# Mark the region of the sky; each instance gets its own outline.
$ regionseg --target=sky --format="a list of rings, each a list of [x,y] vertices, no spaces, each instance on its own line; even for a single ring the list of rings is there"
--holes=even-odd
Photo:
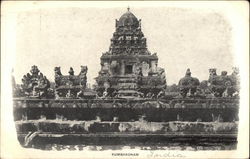
[[[115,30],[115,19],[119,19],[121,15],[127,11],[127,5],[111,7],[97,7],[93,6],[89,7],[79,5],[74,6],[32,9],[19,11],[16,15],[15,33],[16,35],[15,44],[16,54],[14,62],[14,75],[17,83],[21,83],[22,76],[30,71],[31,65],[37,65],[40,70],[50,81],[54,81],[54,67],[60,66],[63,74],[67,75],[70,67],[74,68],[76,74],[80,73],[80,65],[88,65],[88,83],[94,84],[100,68],[100,58],[103,52],[108,51],[111,37]],[[142,30],[147,40],[148,50],[152,53],[156,52],[159,58],[158,66],[165,69],[167,84],[171,84],[178,83],[179,79],[184,76],[187,68],[190,68],[193,76],[203,80],[207,80],[209,75],[208,68],[217,68],[218,75],[225,69],[230,75],[233,67],[238,65],[234,60],[234,53],[232,31],[233,27],[228,16],[219,10],[212,8],[205,9],[173,6],[159,6],[155,7],[135,5],[130,5],[130,10],[137,18],[142,20]]]

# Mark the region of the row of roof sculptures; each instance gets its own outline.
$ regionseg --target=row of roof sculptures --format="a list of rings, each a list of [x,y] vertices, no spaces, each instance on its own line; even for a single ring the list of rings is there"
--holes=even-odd
[[[211,94],[212,96],[219,97],[230,97],[238,95],[240,86],[239,81],[239,69],[235,67],[234,67],[231,75],[227,75],[227,71],[223,71],[222,70],[221,75],[217,75],[216,70],[215,68],[209,69],[209,74],[210,72],[209,79],[201,82],[196,78],[195,77],[191,77],[191,73],[190,69],[187,69],[186,75],[179,82],[178,86],[182,97],[186,97],[189,93],[189,96],[193,96],[199,94]]]
[[[19,92],[19,96],[47,98],[52,95],[48,93],[54,94],[55,98],[83,98],[86,90],[87,77],[86,75],[88,70],[87,66],[81,66],[81,70],[78,75],[74,75],[73,68],[70,68],[69,75],[62,75],[59,67],[55,67],[55,86],[54,90],[50,85],[50,82],[40,71],[37,66],[32,66],[30,72],[23,76],[22,83],[21,87],[19,88],[15,85],[13,85],[14,91]],[[216,97],[231,97],[239,94],[239,72],[238,68],[233,68],[233,71],[231,75],[227,75],[227,71],[222,71],[221,75],[217,75],[215,68],[209,70],[210,75],[208,80],[205,80],[200,82],[198,78],[192,77],[190,69],[187,69],[185,76],[181,78],[178,84],[179,95],[182,97],[197,97],[203,95],[204,97],[210,95]],[[152,84],[156,81],[152,80],[146,79],[146,84],[151,85],[150,88],[146,88],[150,91],[138,91],[144,85],[137,80],[142,80],[142,74],[137,74],[137,78],[117,78],[120,82],[116,88],[112,88],[112,82],[105,82],[103,92],[99,92],[97,91],[95,95],[99,98],[115,98],[122,97],[119,95],[119,91],[125,93],[131,94],[135,97],[144,98],[157,98],[164,97],[166,89],[161,89],[157,92],[151,91],[155,88],[152,86],[158,84]],[[162,78],[162,80],[165,80],[165,74]]]
[[[109,51],[103,53],[100,59],[101,63],[101,69],[96,80],[95,90],[97,97],[104,98],[157,98],[164,97],[166,90],[166,79],[165,70],[158,66],[158,57],[156,53],[152,54],[147,47],[147,41],[141,29],[141,20],[139,20],[129,10],[116,21],[116,27],[112,37]],[[55,98],[83,98],[86,94],[87,73],[88,69],[87,66],[81,66],[81,71],[77,76],[71,66],[68,75],[62,75],[60,67],[55,67],[55,88],[51,88],[48,79],[39,70],[36,65],[31,67],[31,74],[24,75],[22,80],[21,91],[25,96],[42,97],[55,96]],[[210,94],[215,97],[232,96],[239,92],[239,83],[238,70],[234,69],[233,75],[227,75],[227,72],[223,71],[221,75],[216,75],[216,69],[209,69],[210,75],[208,80],[200,82],[197,78],[191,76],[191,72],[188,68],[185,76],[181,78],[178,84],[179,93],[181,97],[193,97],[199,95],[207,96],[205,95]]]

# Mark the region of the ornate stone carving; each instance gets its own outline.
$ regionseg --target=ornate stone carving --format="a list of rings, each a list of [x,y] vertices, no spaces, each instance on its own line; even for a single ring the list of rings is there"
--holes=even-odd
[[[102,67],[98,77],[96,79],[97,85],[96,90],[101,97],[105,91],[104,84],[106,81],[110,81],[110,88],[114,91],[116,91],[119,97],[129,95],[127,96],[135,95],[137,98],[139,93],[146,94],[153,91],[155,97],[161,91],[163,91],[166,85],[165,70],[157,67],[158,59],[156,53],[152,55],[147,48],[147,41],[141,29],[141,20],[139,20],[129,11],[120,17],[120,19],[116,21],[116,30],[113,35],[109,49],[110,55],[103,54],[101,58],[101,63]],[[109,63],[110,67],[106,69],[105,63]],[[149,76],[150,69],[153,73]],[[155,89],[151,89],[152,86]]]
[[[70,73],[68,74],[74,76],[74,71],[72,67],[70,67],[70,69],[68,73]]]
[[[26,96],[37,97],[46,97],[48,92],[48,88],[50,87],[50,83],[48,79],[41,73],[37,66],[35,66],[35,65],[31,67],[30,73],[27,73],[27,75],[24,75],[22,79],[22,84],[21,86],[22,90]]]
[[[112,75],[115,75],[120,73],[120,64],[116,61],[115,60],[111,62],[110,69]]]
[[[81,66],[81,70],[78,76],[74,75],[74,71],[72,67],[70,67],[69,74],[70,75],[62,75],[61,72],[60,67],[55,67],[55,88],[56,86],[55,94],[56,98],[72,98],[81,97],[83,94],[83,92],[86,87],[87,77],[87,73],[88,69],[87,66]]]
[[[180,93],[182,96],[183,97],[190,96],[194,96],[194,94],[195,94],[200,83],[198,79],[194,77],[191,77],[191,73],[190,69],[187,69],[185,77],[181,78],[178,85],[180,92]]]
[[[81,70],[79,74],[80,80],[80,85],[86,87],[87,78],[87,74],[88,68],[87,66],[81,66]]]
[[[226,97],[231,97],[239,93],[239,83],[238,70],[237,68],[233,68],[233,72],[231,75],[227,75],[227,72],[222,70],[221,75],[217,75],[216,70],[217,69],[213,68],[209,70],[210,75],[208,81],[208,86],[210,90],[213,94],[214,96],[219,97],[225,96]]]

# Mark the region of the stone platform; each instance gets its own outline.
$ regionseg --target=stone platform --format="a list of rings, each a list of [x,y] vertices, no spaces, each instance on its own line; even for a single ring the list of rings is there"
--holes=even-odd
[[[60,143],[72,145],[78,145],[82,144],[89,145],[117,145],[121,144],[126,145],[136,145],[144,143],[149,145],[154,144],[162,145],[172,143],[233,143],[237,142],[238,123],[228,122],[149,122],[145,121],[127,122],[111,122],[89,121],[71,121],[49,120],[30,120],[26,121],[15,121],[19,141],[21,145],[29,147],[31,145],[40,147],[49,144],[60,144]]]
[[[167,146],[171,143],[180,145],[185,144],[196,145],[209,144],[224,144],[235,145],[237,142],[238,120],[238,114],[239,98],[233,98],[189,99],[187,98],[183,99],[135,99],[131,100],[125,99],[62,99],[58,100],[54,99],[35,99],[19,98],[14,100],[14,116],[18,139],[21,145],[28,147],[35,147],[45,149],[44,146],[49,144],[80,145],[104,145],[108,144],[113,145],[144,145],[142,144]]]

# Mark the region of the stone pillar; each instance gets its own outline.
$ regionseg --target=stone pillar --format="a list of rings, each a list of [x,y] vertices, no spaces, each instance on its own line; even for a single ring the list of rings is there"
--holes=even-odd
[[[137,69],[138,65],[134,64],[132,64],[132,73],[135,74]]]
[[[144,77],[148,76],[149,68],[149,64],[147,62],[143,61],[142,66],[142,72],[143,76],[146,76]]]
[[[153,73],[157,72],[157,61],[151,61],[151,68],[152,72],[155,72]]]
[[[121,75],[124,75],[125,73],[125,63],[122,59],[121,63],[121,67],[120,70],[121,68],[120,72],[121,70]]]

